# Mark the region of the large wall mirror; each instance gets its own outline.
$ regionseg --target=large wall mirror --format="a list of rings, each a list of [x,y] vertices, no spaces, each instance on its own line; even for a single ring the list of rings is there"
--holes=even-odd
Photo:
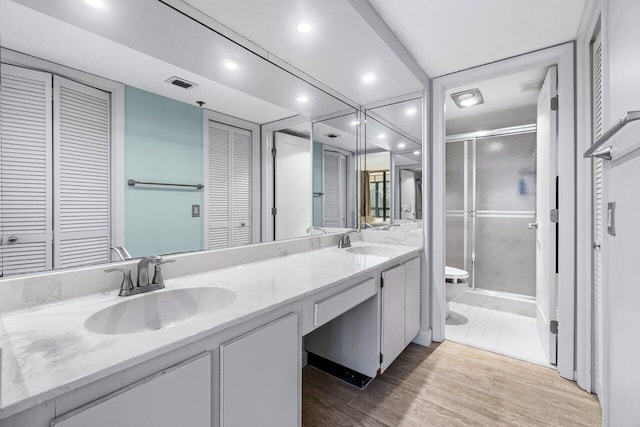
[[[0,196],[0,277],[107,262],[119,259],[112,247],[123,246],[135,257],[238,246],[308,235],[317,227],[357,227],[356,196],[357,113],[352,107],[208,28],[205,22],[198,22],[157,0],[110,0],[108,10],[97,10],[81,0],[0,0],[1,85]]]
[[[366,152],[361,160],[362,178],[360,214],[361,227],[385,227],[395,223],[418,221],[422,219],[422,136],[422,96],[416,95],[382,105],[369,108],[364,111],[365,121],[364,139],[366,146]]]

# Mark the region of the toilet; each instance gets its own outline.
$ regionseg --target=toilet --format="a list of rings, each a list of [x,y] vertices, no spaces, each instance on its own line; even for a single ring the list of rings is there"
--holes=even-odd
[[[447,319],[450,315],[450,302],[465,293],[468,288],[467,281],[469,274],[467,271],[453,267],[445,266],[445,280],[446,284],[445,295],[446,302],[445,311],[445,316]]]

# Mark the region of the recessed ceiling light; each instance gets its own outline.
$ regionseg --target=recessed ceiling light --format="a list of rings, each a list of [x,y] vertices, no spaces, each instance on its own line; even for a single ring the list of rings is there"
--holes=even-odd
[[[238,64],[234,61],[230,59],[225,59],[223,62],[223,66],[228,70],[235,70],[238,68]]]
[[[377,78],[376,74],[372,72],[368,72],[361,77],[361,80],[365,83],[371,83],[378,79]]]
[[[356,126],[360,124],[360,122],[358,121],[353,121],[349,124],[352,126]]]
[[[306,19],[300,19],[296,24],[296,30],[301,33],[306,34],[310,33],[314,31],[314,27],[310,21]]]
[[[412,153],[415,155],[420,155],[420,151],[418,150],[416,150]]]
[[[101,9],[105,10],[109,8],[109,4],[104,0],[84,0],[86,4],[87,4],[97,9]]]
[[[475,89],[468,90],[451,94],[452,99],[459,108],[463,108],[484,103],[483,97],[479,89],[475,88]]]
[[[378,134],[377,137],[378,139],[382,139],[386,138],[386,134],[382,133]]]
[[[305,103],[309,101],[309,99],[308,97],[304,95],[301,95],[297,97],[296,100],[297,101],[301,103]]]
[[[414,107],[409,107],[405,112],[406,114],[412,116],[410,115],[415,115],[417,113],[417,109]]]
[[[406,145],[406,143],[402,142],[401,142],[398,144],[398,148],[404,148]]]

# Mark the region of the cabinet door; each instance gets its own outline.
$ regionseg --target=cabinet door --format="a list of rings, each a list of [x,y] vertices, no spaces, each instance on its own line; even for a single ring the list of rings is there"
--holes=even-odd
[[[143,426],[166,427],[184,426],[197,427],[211,427],[211,355],[206,353],[141,381],[53,420],[51,427],[139,427]]]
[[[420,258],[417,257],[405,263],[405,346],[409,344],[418,335],[420,324]]]
[[[301,370],[299,365],[300,351],[298,333],[298,316],[294,313],[220,346],[220,409],[221,427],[244,427],[249,426],[278,427],[297,426],[299,417],[298,390]]]
[[[405,266],[401,265],[382,272],[383,285],[382,290],[382,335],[381,339],[382,345],[382,361],[380,369],[381,373],[385,371],[405,347]]]

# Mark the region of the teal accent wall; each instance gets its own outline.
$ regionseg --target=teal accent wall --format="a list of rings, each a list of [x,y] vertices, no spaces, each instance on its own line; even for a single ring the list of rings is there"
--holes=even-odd
[[[323,144],[313,141],[313,192],[318,193],[323,191]],[[313,200],[313,226],[323,226],[323,197],[318,197],[314,195]]]
[[[203,184],[203,120],[200,108],[131,87],[125,87],[125,179],[176,183]],[[134,257],[198,250],[203,249],[203,190],[145,186],[125,186],[125,246]],[[194,204],[200,205],[200,217],[191,217],[191,209]]]

